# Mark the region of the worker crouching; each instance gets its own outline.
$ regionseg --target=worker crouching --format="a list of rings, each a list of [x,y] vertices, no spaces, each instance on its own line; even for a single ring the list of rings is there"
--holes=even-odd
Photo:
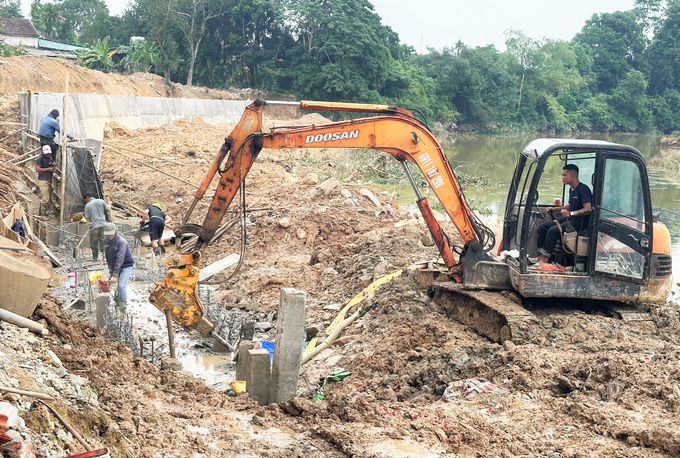
[[[127,298],[126,285],[130,277],[134,263],[129,245],[125,239],[116,233],[116,229],[114,223],[107,223],[104,227],[104,233],[105,239],[104,244],[105,256],[110,275],[110,287],[114,288],[114,282],[117,286],[114,299],[117,307],[122,314],[126,313]]]

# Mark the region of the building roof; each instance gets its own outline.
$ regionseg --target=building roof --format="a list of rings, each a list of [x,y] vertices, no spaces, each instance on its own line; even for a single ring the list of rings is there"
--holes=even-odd
[[[44,49],[59,51],[65,51],[69,52],[84,49],[83,47],[44,39],[40,38],[38,41],[38,47]]]
[[[40,35],[33,25],[30,20],[21,18],[0,18],[0,35],[20,37],[25,37],[38,38]]]

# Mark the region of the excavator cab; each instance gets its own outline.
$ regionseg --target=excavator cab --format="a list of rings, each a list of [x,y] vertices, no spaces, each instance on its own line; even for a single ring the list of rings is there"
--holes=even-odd
[[[537,139],[528,144],[520,153],[507,198],[502,243],[504,250],[517,250],[520,256],[506,258],[512,288],[525,297],[563,297],[640,302],[657,302],[666,300],[672,286],[670,236],[665,226],[655,221],[652,211],[651,197],[644,157],[633,147],[595,140]],[[556,199],[567,204],[569,187],[559,182],[560,171],[565,164],[576,164],[579,168],[579,180],[590,188],[592,195],[592,211],[587,224],[570,217],[566,221],[575,223],[564,231],[552,259],[565,267],[565,271],[545,272],[532,269],[533,260],[538,254],[538,225],[552,219],[545,209],[556,205]]]

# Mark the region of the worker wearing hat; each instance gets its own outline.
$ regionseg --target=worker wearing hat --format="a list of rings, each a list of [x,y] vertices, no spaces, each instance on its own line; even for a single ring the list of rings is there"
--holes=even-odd
[[[159,203],[152,203],[144,212],[140,225],[143,225],[147,219],[149,222],[149,233],[154,254],[161,255],[161,253],[165,253],[165,248],[163,239],[163,235],[165,224],[172,220],[171,218],[164,213]]]
[[[130,277],[134,263],[129,245],[125,239],[116,233],[116,229],[115,224],[106,222],[103,233],[105,237],[104,247],[106,260],[110,275],[110,282],[112,288],[114,283],[118,283],[115,295],[116,304],[122,314],[126,313],[127,298],[126,285]]]
[[[40,119],[40,125],[38,135],[42,146],[48,145],[51,149],[54,156],[56,157],[58,148],[58,146],[55,142],[56,133],[61,133],[59,122],[57,120],[59,116],[59,110],[54,109]],[[72,136],[68,135],[69,140],[74,140]]]
[[[41,155],[35,160],[35,170],[38,175],[38,185],[40,192],[40,215],[46,215],[55,210],[52,198],[53,189],[52,182],[54,167],[54,160],[51,149],[49,145],[43,145]]]

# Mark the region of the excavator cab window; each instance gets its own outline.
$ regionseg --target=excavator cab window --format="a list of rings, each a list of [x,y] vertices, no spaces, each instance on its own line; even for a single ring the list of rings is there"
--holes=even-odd
[[[651,205],[649,195],[645,191],[648,187],[644,165],[638,161],[620,154],[607,154],[603,159],[603,173],[599,212],[596,227],[594,274],[622,278],[636,282],[643,281],[648,273],[651,250]]]

